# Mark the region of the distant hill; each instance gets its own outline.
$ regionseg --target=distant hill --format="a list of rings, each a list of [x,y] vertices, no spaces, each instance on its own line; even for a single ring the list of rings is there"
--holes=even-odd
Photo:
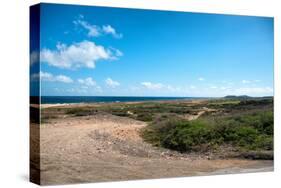
[[[249,99],[254,98],[246,95],[238,95],[240,96],[232,95],[228,95],[223,98],[228,99]]]
[[[232,95],[228,95],[222,98],[227,99],[234,99],[245,100],[254,99],[252,100],[259,99],[273,99],[273,96],[256,97],[252,97],[247,95],[238,95],[240,96]]]

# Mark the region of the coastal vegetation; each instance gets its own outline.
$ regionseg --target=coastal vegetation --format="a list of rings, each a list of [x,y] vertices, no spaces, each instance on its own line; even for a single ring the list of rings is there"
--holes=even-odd
[[[273,159],[273,97],[264,98],[234,97],[229,96],[225,98],[195,101],[180,100],[176,101],[156,101],[128,103],[109,103],[71,107],[53,107],[42,110],[42,121],[48,121],[53,118],[61,116],[89,116],[103,113],[117,116],[130,118],[141,121],[146,122],[147,126],[142,129],[140,133],[143,139],[154,146],[165,148],[183,153],[196,153],[200,154],[209,153],[214,153],[218,156],[238,157],[256,159]]]
[[[215,150],[220,146],[231,146],[240,151],[268,151],[273,150],[273,114],[270,110],[265,112],[258,112],[242,115],[236,115],[220,118],[218,117],[214,118],[206,117],[190,121],[177,118],[159,119],[152,122],[149,126],[145,128],[142,134],[145,140],[156,146],[159,146],[182,152],[189,152],[193,151],[198,152],[206,152]]]

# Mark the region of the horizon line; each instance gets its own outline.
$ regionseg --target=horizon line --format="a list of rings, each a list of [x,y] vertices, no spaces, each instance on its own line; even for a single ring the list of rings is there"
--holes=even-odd
[[[244,97],[259,98],[270,97],[274,97],[274,95],[263,96],[259,96],[241,95],[234,95],[216,96],[135,96],[119,95],[121,96],[115,95],[41,95],[40,97],[145,97],[149,98],[147,97],[170,98],[223,98],[228,96],[239,97]],[[34,96],[30,95],[30,97],[38,97],[40,96]]]

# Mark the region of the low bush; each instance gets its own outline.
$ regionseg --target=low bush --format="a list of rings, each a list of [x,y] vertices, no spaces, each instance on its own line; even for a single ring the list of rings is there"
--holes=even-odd
[[[72,109],[67,109],[65,113],[70,115],[79,116],[87,116],[92,115],[97,113],[97,110],[84,108],[70,108]]]
[[[237,115],[225,118],[201,119],[190,121],[177,118],[173,118],[169,117],[155,120],[143,130],[142,135],[144,139],[154,145],[163,147],[182,152],[198,151],[203,152],[213,149],[219,145],[227,144],[242,150],[250,151],[251,150],[273,150],[273,114],[270,110],[265,112],[261,112],[243,115]]]
[[[164,147],[180,151],[182,152],[196,150],[194,151],[200,150],[200,146],[212,144],[212,137],[213,137],[211,128],[206,126],[206,124],[202,122],[198,121],[189,121],[191,122],[183,121],[185,122],[180,121],[179,123],[178,121],[176,127],[170,130],[167,134],[161,141],[161,145]]]
[[[153,115],[149,113],[140,113],[139,115],[138,113],[136,119],[142,121],[148,122],[153,120]]]

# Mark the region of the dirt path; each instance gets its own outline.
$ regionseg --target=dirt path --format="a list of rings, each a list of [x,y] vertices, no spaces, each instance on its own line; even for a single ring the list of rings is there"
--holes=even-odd
[[[145,123],[127,118],[118,117],[106,114],[100,115],[77,117],[68,117],[56,119],[42,125],[40,134],[41,160],[41,184],[58,184],[88,182],[110,181],[155,178],[174,177],[200,175],[226,173],[233,173],[264,170],[272,170],[272,161],[257,161],[234,159],[236,160],[210,160],[199,157],[182,155],[176,152],[172,152],[164,149],[155,148],[148,144],[143,142],[139,134],[139,130],[146,125]]]
[[[201,111],[200,111],[196,114],[195,115],[189,114],[184,115],[183,118],[184,118],[190,121],[192,120],[196,120],[197,119],[201,116],[207,112],[215,112],[218,110],[207,108],[208,107],[203,107]]]

